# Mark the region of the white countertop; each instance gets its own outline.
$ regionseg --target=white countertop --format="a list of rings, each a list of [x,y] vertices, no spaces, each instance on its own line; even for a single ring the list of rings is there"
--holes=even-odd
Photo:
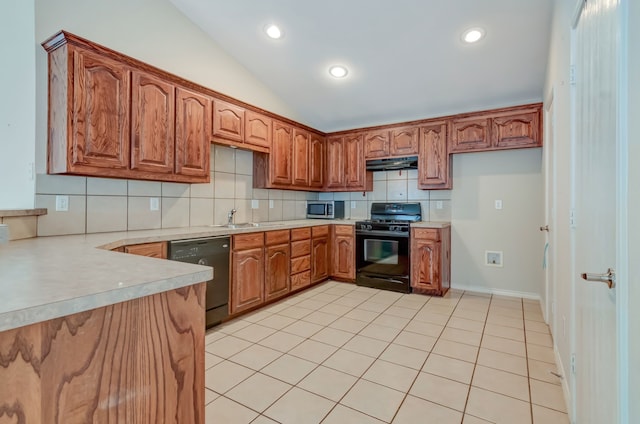
[[[119,246],[158,241],[165,241],[330,224],[341,224],[353,225],[356,220],[296,220],[273,223],[264,223],[259,227],[239,229],[231,229],[224,227],[196,227],[49,237],[41,237],[15,241],[0,245],[0,331],[7,330],[170,290],[191,285],[211,279],[213,270],[209,267],[108,251]],[[411,226],[427,228],[441,228],[450,224],[421,222]]]

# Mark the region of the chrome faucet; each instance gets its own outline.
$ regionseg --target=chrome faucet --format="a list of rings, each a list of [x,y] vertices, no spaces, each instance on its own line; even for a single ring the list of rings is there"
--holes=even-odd
[[[233,223],[234,215],[237,211],[236,209],[232,209],[228,214],[228,225],[232,225]]]

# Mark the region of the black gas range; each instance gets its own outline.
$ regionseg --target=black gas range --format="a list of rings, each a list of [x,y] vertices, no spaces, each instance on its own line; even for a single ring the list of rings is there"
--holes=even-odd
[[[356,222],[356,285],[408,293],[411,291],[410,282],[410,223],[421,221],[422,217],[420,203],[373,203],[371,207],[371,219]]]

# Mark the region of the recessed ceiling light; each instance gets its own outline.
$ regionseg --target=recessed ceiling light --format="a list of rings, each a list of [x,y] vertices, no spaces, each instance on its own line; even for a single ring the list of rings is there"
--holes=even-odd
[[[467,43],[473,43],[477,42],[483,38],[485,34],[485,31],[481,28],[472,28],[465,31],[462,36],[462,40]]]
[[[282,38],[283,34],[282,30],[276,25],[274,24],[269,24],[265,26],[264,30],[267,35],[268,36],[273,39],[278,39]]]
[[[335,65],[331,67],[330,66],[329,71],[330,75],[336,78],[343,78],[347,76],[348,72],[347,68],[341,65]]]

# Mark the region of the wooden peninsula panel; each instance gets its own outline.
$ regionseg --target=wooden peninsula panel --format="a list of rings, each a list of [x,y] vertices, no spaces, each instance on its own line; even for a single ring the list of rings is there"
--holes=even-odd
[[[0,422],[8,416],[11,422],[36,424],[65,423],[204,423],[204,318],[205,282],[195,285],[124,302],[0,333]]]

